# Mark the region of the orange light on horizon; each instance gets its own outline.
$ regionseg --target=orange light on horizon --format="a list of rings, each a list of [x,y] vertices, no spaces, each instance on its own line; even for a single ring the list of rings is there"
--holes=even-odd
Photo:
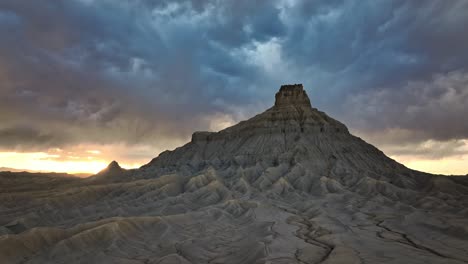
[[[147,163],[161,152],[165,150],[181,144],[180,142],[174,142],[171,146],[170,142],[160,147],[156,147],[149,145],[136,145],[114,144],[101,145],[99,144],[82,144],[67,146],[64,148],[52,148],[40,151],[30,152],[4,151],[0,151],[0,167],[11,168],[10,169],[43,172],[57,172],[73,174],[94,174],[106,168],[111,161],[116,160],[122,168],[128,169],[137,168]]]
[[[77,173],[96,173],[98,172],[107,166],[107,161],[101,159],[85,160],[55,160],[59,155],[50,154],[43,152],[20,153],[18,152],[0,152],[0,167],[6,167],[14,169],[21,169],[37,171],[52,172]]]
[[[468,161],[468,155],[455,157],[445,158],[436,160],[430,159],[422,159],[409,156],[392,156],[390,157],[410,168],[416,170],[430,173],[434,174],[451,175],[468,175],[468,166],[467,168]]]
[[[107,167],[111,159],[87,156],[76,159],[61,160],[57,159],[60,155],[43,152],[0,152],[0,167],[5,167],[14,169],[35,171],[48,172],[57,172],[73,174],[83,173],[90,174],[94,174]],[[464,175],[468,173],[466,165],[468,162],[468,156],[463,156],[455,158],[435,160],[429,160],[408,156],[392,156],[392,158],[412,169],[436,174],[455,175]],[[122,167],[127,169],[141,167],[145,162],[138,163],[134,162],[126,163],[125,161],[119,162]]]
[[[96,158],[89,159],[88,157],[77,160],[56,160],[57,155],[50,154],[43,152],[19,153],[20,152],[0,152],[0,167],[2,167],[20,170],[25,170],[43,172],[54,172],[74,174],[94,174],[107,167],[110,161],[106,159]],[[141,164],[134,163],[130,164],[122,163],[121,166],[128,169],[141,166]]]

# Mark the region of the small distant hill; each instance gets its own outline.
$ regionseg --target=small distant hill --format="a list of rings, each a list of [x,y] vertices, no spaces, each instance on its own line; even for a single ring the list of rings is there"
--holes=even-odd
[[[0,167],[0,172],[6,172],[4,171],[15,172],[29,172],[34,173],[32,172],[36,173],[41,171],[36,171],[24,169],[19,169],[4,167]]]

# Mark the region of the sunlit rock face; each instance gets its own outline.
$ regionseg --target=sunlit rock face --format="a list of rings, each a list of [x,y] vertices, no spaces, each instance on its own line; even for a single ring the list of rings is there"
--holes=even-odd
[[[72,178],[61,175],[49,175],[0,173],[0,263],[468,263],[468,178],[436,176],[411,170],[396,162],[374,147],[349,133],[345,125],[312,107],[309,98],[301,84],[280,86],[274,106],[248,120],[218,132],[194,132],[191,142],[172,151],[165,151],[142,168],[124,171],[115,161],[99,173],[87,179]]]

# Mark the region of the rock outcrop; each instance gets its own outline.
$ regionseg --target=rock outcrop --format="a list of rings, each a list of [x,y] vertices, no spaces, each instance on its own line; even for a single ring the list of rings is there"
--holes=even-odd
[[[306,92],[303,88],[303,84],[295,84],[291,85],[282,85],[279,91],[275,94],[275,107],[290,106],[292,105],[296,107],[300,107],[302,106],[310,108],[311,106],[310,100]]]

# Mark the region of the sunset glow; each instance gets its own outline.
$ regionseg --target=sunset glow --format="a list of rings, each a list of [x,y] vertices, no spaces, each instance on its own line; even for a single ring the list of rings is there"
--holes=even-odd
[[[390,156],[394,159],[408,167],[415,170],[436,174],[453,175],[466,175],[468,172],[466,167],[468,162],[468,155],[462,155],[462,156],[451,158],[435,159],[437,160],[422,159],[414,157],[402,156]]]
[[[48,154],[44,152],[21,153],[13,152],[0,152],[0,167],[7,167],[15,169],[22,169],[35,171],[52,172],[81,173],[96,173],[106,167],[107,161],[100,159],[71,160],[65,161],[56,161],[57,156]]]
[[[101,151],[95,150],[85,152],[84,154],[94,154],[89,156],[62,156],[57,154],[57,150],[51,150],[51,153],[43,152],[0,152],[0,167],[31,171],[52,172],[63,172],[71,174],[77,173],[94,174],[105,168],[114,158],[108,157],[101,155]],[[393,155],[390,157],[412,169],[436,174],[455,175],[467,175],[466,166],[468,162],[468,155],[461,155],[449,158],[437,159],[425,159],[417,156],[399,155]],[[157,152],[153,155],[148,155],[148,158],[143,158],[139,160],[119,160],[119,164],[124,168],[137,168],[149,162],[152,156],[157,156]]]
[[[18,152],[12,151],[4,152],[0,152],[0,167],[21,170],[44,172],[63,172],[73,174],[81,173],[88,174],[94,174],[105,168],[113,160],[118,160],[121,167],[129,169],[139,167],[149,161],[154,155],[153,148],[142,146],[129,148],[136,155],[125,155],[126,146],[122,145],[109,145],[105,146],[87,145],[79,145],[62,149],[54,148],[39,152]]]

